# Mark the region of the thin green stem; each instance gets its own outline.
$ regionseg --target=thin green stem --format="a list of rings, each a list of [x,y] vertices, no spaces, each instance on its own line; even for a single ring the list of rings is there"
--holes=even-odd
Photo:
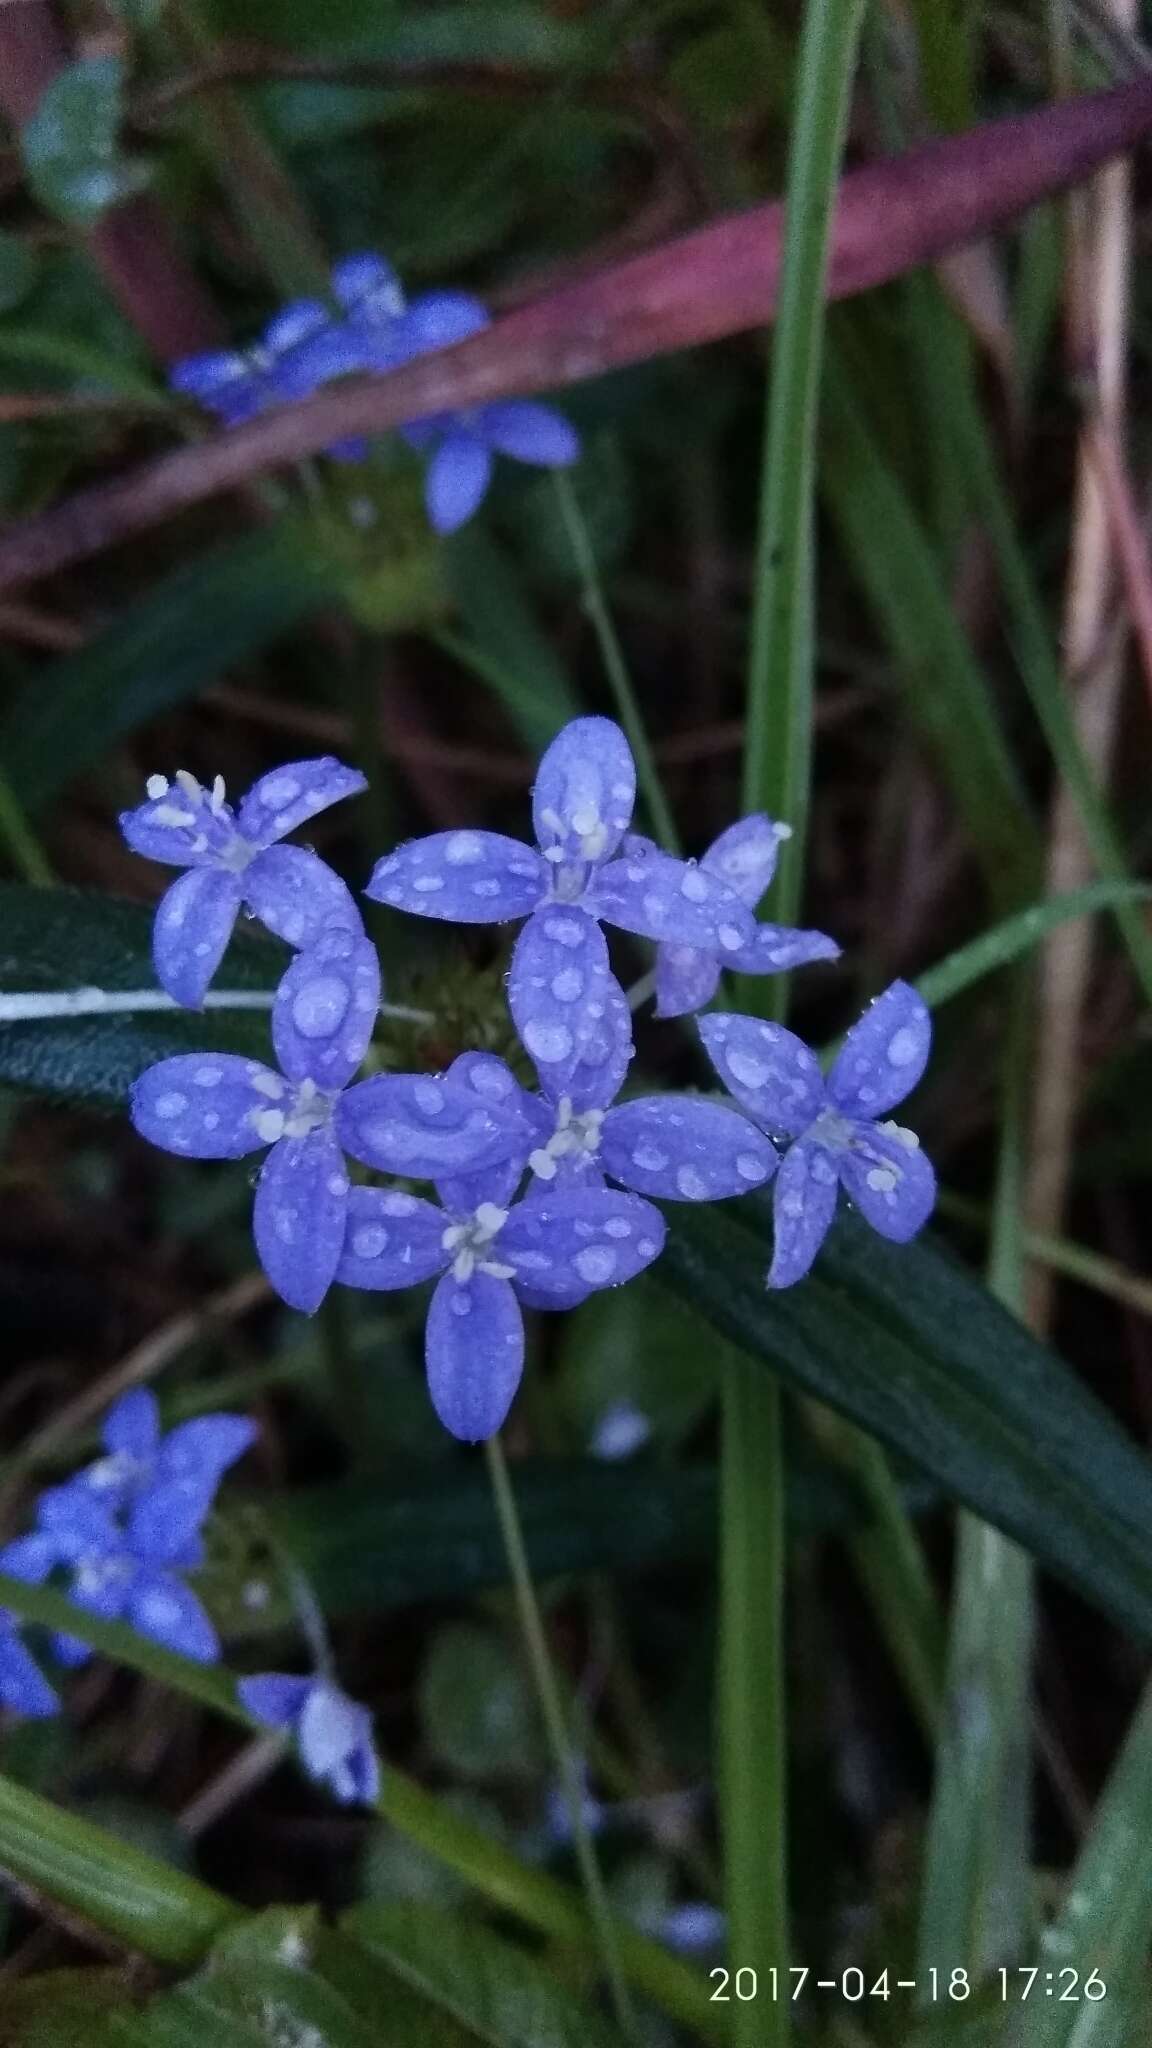
[[[56,878],[19,802],[6,777],[0,772],[0,839],[17,874],[29,884],[40,887],[51,886]]]
[[[492,1489],[524,1642],[550,1749],[569,1810],[575,1851],[617,2021],[624,2032],[634,2037],[634,2019],[611,1911],[585,1815],[583,1786],[568,1734],[561,1698],[550,1658],[543,1623],[528,1562],[517,1506],[499,1436],[493,1436],[484,1445]]]
[[[763,809],[791,824],[794,837],[781,849],[774,916],[793,923],[799,906],[806,836],[811,752],[813,673],[813,524],[817,418],[824,321],[824,283],[829,233],[864,0],[810,0],[805,15],[798,60],[795,118],[789,152],[784,253],[765,429],[744,764],[744,806],[747,811]]]
[[[721,1618],[718,1716],[719,1770],[729,1954],[735,1963],[757,1972],[760,1986],[788,1984],[786,1723],[784,1689],[784,1596],[785,1584],[784,1481],[780,1391],[772,1377],[737,1351],[726,1355],[723,1377],[721,1487]],[[786,1997],[732,2006],[733,2048],[784,2048],[790,2037],[790,2009]]]
[[[679,843],[675,824],[660,782],[621,645],[608,606],[588,530],[569,477],[557,471],[555,481],[559,507],[583,586],[585,607],[597,639],[602,661],[622,725],[636,761],[638,785],[656,838],[667,851],[677,852]]]

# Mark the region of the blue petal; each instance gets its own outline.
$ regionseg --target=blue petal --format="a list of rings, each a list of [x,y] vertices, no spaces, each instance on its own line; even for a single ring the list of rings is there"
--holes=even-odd
[[[509,1282],[477,1270],[466,1283],[446,1273],[437,1287],[430,1306],[426,1334],[426,1360],[430,1395],[437,1414],[450,1433],[463,1441],[476,1442],[489,1438],[502,1426],[520,1382],[524,1357],[523,1318]],[[494,1255],[502,1256],[502,1241]]]
[[[724,963],[737,972],[751,974],[776,973],[820,961],[830,961],[840,957],[841,947],[827,935],[818,931],[760,923],[751,943]]]
[[[721,969],[717,954],[711,949],[683,945],[663,944],[658,947],[656,965],[656,996],[655,1015],[662,1020],[696,1012],[711,1000],[719,983]]]
[[[475,1174],[449,1178],[437,1176],[436,1191],[445,1208],[454,1214],[471,1214],[485,1200],[507,1208],[516,1190],[533,1149],[548,1140],[555,1118],[550,1108],[523,1088],[505,1062],[492,1054],[473,1052],[460,1055],[448,1069],[447,1080],[467,1087],[507,1125],[514,1147],[502,1164],[485,1167]]]
[[[828,1097],[846,1116],[870,1119],[880,1116],[911,1093],[923,1074],[930,1052],[932,1028],[930,1013],[917,991],[904,981],[895,981],[875,1000],[848,1034],[828,1078]]]
[[[340,1150],[330,1128],[322,1127],[303,1138],[282,1138],[271,1150],[261,1172],[254,1201],[253,1231],[259,1257],[272,1284],[288,1305],[310,1315],[318,1309],[334,1277],[342,1250],[350,1186]]]
[[[95,1493],[79,1478],[45,1490],[37,1504],[38,1535],[47,1538],[53,1548],[55,1561],[71,1563],[92,1556],[117,1557],[123,1549],[123,1541],[114,1513],[114,1503]]]
[[[373,1032],[380,1002],[380,970],[375,948],[367,938],[339,928],[325,933],[312,948],[299,954],[279,984],[272,1012],[272,1035],[280,1067],[293,1083],[311,1079],[320,1089],[330,1092],[342,1088],[361,1065]]]
[[[205,993],[228,946],[241,901],[241,883],[236,875],[218,867],[193,868],[170,885],[157,910],[153,931],[152,955],[157,979],[173,1000],[187,1008],[200,1009]]]
[[[563,467],[578,461],[581,445],[575,431],[561,414],[542,404],[525,401],[503,401],[485,405],[473,417],[475,429],[495,452],[523,462],[545,467]]]
[[[613,854],[629,825],[635,801],[635,764],[624,733],[613,721],[600,717],[585,717],[569,722],[550,744],[540,762],[532,799],[534,825],[539,845],[553,865],[604,862]]]
[[[216,1662],[220,1656],[220,1644],[214,1628],[198,1598],[181,1580],[171,1573],[140,1571],[134,1580],[127,1602],[127,1617],[139,1633],[176,1653],[203,1663]]]
[[[300,1758],[309,1775],[329,1788],[342,1803],[358,1803],[375,1797],[378,1786],[372,1739],[372,1719],[367,1709],[352,1700],[330,1681],[317,1680],[310,1688],[299,1717],[297,1736]]]
[[[825,1107],[825,1088],[816,1057],[802,1040],[784,1027],[735,1013],[714,1013],[699,1020],[700,1035],[712,1065],[737,1100],[767,1132],[799,1136]]]
[[[182,1156],[210,1159],[237,1159],[259,1149],[270,1140],[261,1134],[261,1119],[286,1106],[289,1092],[282,1078],[257,1062],[235,1055],[207,1053],[174,1056],[149,1067],[131,1088],[130,1113],[135,1129],[153,1144]]]
[[[548,870],[535,850],[503,834],[459,829],[409,841],[378,862],[365,892],[372,899],[418,914],[464,923],[497,923],[525,917],[539,904],[548,887]]]
[[[296,1722],[314,1685],[314,1679],[289,1674],[268,1673],[241,1678],[237,1682],[237,1694],[243,1706],[256,1719],[273,1727],[290,1728]]]
[[[490,450],[469,432],[452,429],[430,459],[425,480],[425,500],[429,520],[435,532],[446,535],[456,531],[474,515],[486,494],[491,477],[493,459]]]
[[[495,1256],[515,1270],[517,1287],[523,1281],[536,1300],[564,1307],[589,1292],[625,1282],[650,1265],[662,1249],[666,1232],[660,1212],[636,1195],[559,1183],[516,1205],[500,1233]]]
[[[58,1560],[58,1552],[52,1540],[42,1535],[33,1534],[15,1539],[0,1550],[0,1571],[31,1584],[41,1584]]]
[[[92,1645],[73,1635],[54,1632],[50,1637],[53,1656],[61,1665],[68,1669],[80,1668],[90,1660],[93,1654]]]
[[[686,1201],[710,1201],[743,1194],[770,1181],[779,1161],[770,1141],[742,1115],[719,1104],[684,1094],[636,1099],[609,1111],[603,1124],[600,1159],[607,1175],[642,1194]]]
[[[336,1105],[336,1128],[343,1148],[356,1158],[380,1171],[420,1179],[472,1172],[511,1157],[519,1139],[519,1121],[500,1105],[489,1105],[467,1085],[442,1077],[411,1074],[375,1076],[347,1090]]]
[[[359,252],[340,259],[332,266],[331,277],[332,292],[338,303],[347,311],[376,320],[390,321],[405,310],[405,295],[398,274],[388,261],[374,252]]]
[[[633,844],[623,857],[600,870],[588,890],[588,906],[597,916],[628,931],[657,940],[708,947],[725,960],[751,941],[757,928],[751,911],[727,885],[698,864],[678,860],[656,849]]]
[[[55,1714],[59,1709],[59,1700],[19,1636],[9,1624],[0,1623],[0,1702],[10,1711],[30,1717],[45,1718]]]
[[[905,1243],[917,1235],[935,1206],[936,1186],[934,1170],[918,1145],[915,1134],[891,1123],[882,1126],[856,1125],[849,1148],[838,1155],[840,1178],[849,1196],[875,1231],[894,1242]]]
[[[613,984],[604,936],[594,919],[578,906],[547,906],[529,919],[516,941],[508,979],[508,1003],[518,1034],[541,1077],[542,1085],[553,1098],[564,1092],[578,1062],[606,1019]]]
[[[576,1113],[607,1107],[619,1092],[634,1054],[631,1012],[624,992],[614,978],[609,977],[603,1017],[596,1021],[583,1047],[580,1060],[565,1083],[564,1091]]]
[[[107,1412],[101,1431],[102,1442],[110,1454],[123,1454],[136,1461],[147,1465],[155,1456],[160,1440],[159,1411],[155,1394],[149,1388],[137,1387],[123,1394]]]
[[[128,1544],[137,1557],[173,1563],[184,1560],[190,1540],[197,1534],[226,1470],[248,1450],[257,1434],[254,1424],[246,1417],[221,1413],[200,1417],[177,1426],[162,1442],[155,1462],[154,1477],[131,1508],[128,1521]]]
[[[444,1270],[451,1256],[442,1243],[449,1220],[441,1208],[405,1192],[355,1186],[350,1192],[342,1254],[335,1277],[343,1285],[371,1291],[390,1291],[417,1284]]]
[[[481,301],[462,291],[441,290],[418,295],[411,301],[404,316],[404,326],[411,354],[422,354],[453,346],[490,325],[490,316]]]
[[[245,900],[255,917],[268,929],[294,947],[301,948],[314,944],[328,928],[342,927],[359,933],[364,926],[353,896],[343,881],[320,857],[306,848],[276,845],[259,853],[243,874],[241,886]]]
[[[774,1191],[774,1255],[766,1284],[778,1290],[796,1283],[808,1273],[832,1221],[837,1201],[837,1171],[834,1157],[822,1144],[801,1140],[789,1148],[776,1179]]]
[[[321,756],[286,764],[257,779],[240,805],[237,822],[244,837],[257,846],[268,847],[335,803],[363,792],[367,786],[365,775],[332,756]]]
[[[739,821],[717,837],[702,857],[701,865],[726,883],[750,909],[754,910],[774,877],[781,839],[790,835],[763,814],[752,814]]]
[[[211,351],[186,357],[171,366],[168,371],[168,383],[172,389],[191,396],[212,407],[221,395],[230,402],[241,389],[253,381],[253,368],[248,356],[239,351]]]

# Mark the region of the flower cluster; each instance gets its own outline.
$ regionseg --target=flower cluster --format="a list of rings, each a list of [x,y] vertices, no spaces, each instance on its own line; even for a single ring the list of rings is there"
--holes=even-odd
[[[0,1549],[0,1571],[32,1585],[56,1576],[74,1606],[106,1620],[121,1620],[169,1650],[203,1663],[218,1662],[222,1650],[211,1620],[187,1579],[204,1561],[203,1527],[225,1473],[251,1445],[257,1432],[248,1418],[226,1413],[206,1414],[161,1434],[156,1398],[148,1389],[135,1389],[121,1396],[104,1419],[101,1457],[38,1498],[34,1529]],[[347,1699],[326,1670],[312,1679],[267,1673],[239,1681],[240,1701],[255,1718],[292,1731],[305,1769],[343,1801],[373,1801],[379,1785],[368,1710]],[[46,1718],[59,1711],[59,1697],[21,1636],[15,1615],[0,1608],[0,1705],[24,1716]],[[89,1646],[74,1635],[56,1633],[50,1645],[59,1664],[73,1668],[89,1658]]]
[[[33,1585],[58,1572],[74,1605],[106,1620],[122,1620],[166,1648],[202,1662],[216,1661],[221,1650],[213,1625],[185,1576],[203,1563],[202,1527],[224,1474],[252,1443],[256,1430],[246,1418],[224,1413],[201,1416],[161,1436],[156,1399],[146,1388],[122,1395],[106,1416],[102,1433],[104,1456],[39,1497],[34,1529],[0,1549],[0,1570]],[[18,1636],[11,1614],[0,1619],[0,1702],[26,1714],[51,1714],[57,1698]],[[57,1635],[52,1642],[58,1661],[71,1667],[87,1659],[88,1647],[70,1635]]]
[[[246,351],[218,351],[183,359],[171,372],[171,383],[231,426],[313,392],[332,379],[358,372],[385,373],[419,356],[452,346],[487,327],[490,317],[479,299],[461,291],[430,291],[407,301],[396,272],[382,257],[365,252],[340,260],[331,272],[331,305],[315,298],[293,302],[276,314],[258,343]],[[407,444],[428,458],[425,492],[429,521],[439,534],[451,533],[473,516],[486,494],[497,454],[542,467],[564,467],[576,461],[580,448],[573,429],[560,413],[535,401],[491,402],[411,422],[401,430]],[[341,460],[360,460],[366,451],[362,441],[344,441],[328,451]]]
[[[253,1212],[257,1250],[273,1284],[290,1306],[314,1312],[332,1284],[387,1292],[434,1280],[425,1345],[431,1399],[448,1430],[471,1442],[498,1430],[519,1386],[524,1352],[522,1309],[565,1309],[637,1275],[661,1254],[666,1226],[655,1202],[724,1200],[774,1183],[775,1249],[767,1284],[788,1287],[807,1273],[833,1218],[840,1186],[877,1231],[896,1242],[912,1238],[932,1210],[936,1183],[914,1135],[886,1117],[919,1080],[929,1055],[930,1017],[913,988],[895,981],[850,1032],[826,1080],[811,1049],[784,1027],[724,1011],[700,1019],[701,1044],[731,1099],[676,1093],[619,1098],[633,1054],[630,1003],[611,971],[605,925],[655,942],[657,1015],[682,1016],[712,999],[723,966],[759,975],[838,955],[825,934],[758,923],[753,911],[771,878],[783,829],[762,817],[743,818],[697,862],[674,858],[631,830],[636,768],[622,731],[603,717],[568,724],[543,755],[533,794],[534,844],[467,827],[407,842],[378,862],[365,893],[390,907],[461,924],[520,923],[507,979],[510,1016],[538,1080],[532,1090],[496,1055],[466,1051],[442,1074],[359,1073],[369,1049],[381,995],[380,966],[347,890],[313,854],[279,845],[281,836],[363,780],[331,759],[294,763],[261,779],[232,816],[219,781],[208,794],[187,774],[150,783],[148,803],[122,820],[134,847],[191,869],[166,896],[157,917],[157,971],[180,1001],[201,1001],[241,902],[298,950],[273,999],[272,1038],[277,1067],[227,1054],[176,1055],[146,1070],[132,1090],[132,1121],[150,1141],[187,1158],[234,1159],[266,1149]],[[388,1180],[354,1183],[348,1159]],[[435,1200],[394,1182],[430,1182]]]

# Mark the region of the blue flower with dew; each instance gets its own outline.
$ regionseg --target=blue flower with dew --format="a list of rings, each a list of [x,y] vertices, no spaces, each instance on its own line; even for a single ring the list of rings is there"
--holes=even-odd
[[[175,1002],[197,1009],[224,954],[241,907],[293,947],[308,947],[331,925],[362,931],[362,918],[346,885],[312,850],[279,843],[292,831],[343,798],[361,793],[367,786],[365,776],[328,755],[285,765],[259,778],[234,812],[227,802],[221,776],[206,790],[189,771],[179,770],[173,780],[154,774],[147,783],[147,802],[120,816],[121,831],[129,846],[144,857],[188,870],[165,892],[157,911],[153,937],[153,958],[158,981]]]
[[[722,966],[747,975],[783,972],[816,961],[838,959],[841,949],[829,936],[819,932],[759,922],[748,945],[722,956],[718,948],[668,941],[657,948],[655,1014],[661,1018],[673,1018],[702,1008],[715,994]],[[770,821],[764,814],[751,814],[724,831],[700,858],[701,869],[722,879],[753,912],[773,879],[781,842],[791,836],[791,827]],[[652,845],[634,836],[626,844],[626,851]]]
[[[840,1186],[876,1232],[898,1243],[908,1242],[923,1226],[935,1205],[936,1179],[914,1133],[883,1117],[913,1090],[926,1067],[931,1041],[931,1016],[918,993],[899,979],[873,1002],[847,1036],[825,1081],[814,1053],[794,1034],[781,1026],[737,1014],[715,1013],[700,1019],[701,1038],[718,1075],[758,1127],[788,1146],[774,1186],[775,1248],[767,1285],[776,1288],[792,1285],[808,1272],[833,1219]]]
[[[372,1718],[369,1710],[351,1699],[326,1674],[308,1678],[289,1674],[269,1673],[240,1679],[236,1688],[243,1706],[259,1721],[292,1734],[304,1769],[314,1781],[326,1785],[338,1801],[349,1804],[373,1804],[379,1793],[379,1767],[372,1739]]]
[[[411,912],[462,923],[498,923],[527,918],[514,950],[508,986],[509,1003],[518,1034],[539,1069],[562,1081],[570,1078],[603,1028],[608,1005],[621,993],[610,972],[602,922],[660,942],[708,946],[725,959],[752,943],[757,926],[751,911],[724,879],[644,843],[616,858],[632,818],[636,785],[635,765],[623,731],[609,719],[588,716],[565,725],[541,760],[533,795],[536,847],[497,833],[467,829],[438,833],[403,844],[377,864],[366,892],[371,898]]]
[[[132,1389],[109,1410],[102,1431],[106,1455],[39,1498],[35,1529],[0,1552],[0,1567],[37,1584],[58,1567],[71,1573],[71,1598],[106,1619],[127,1618],[143,1634],[204,1662],[220,1654],[215,1634],[200,1604],[177,1575],[204,1562],[200,1530],[225,1473],[254,1441],[256,1430],[246,1417],[222,1413],[195,1418],[161,1435],[156,1397],[147,1389]],[[56,1654],[69,1665],[83,1662],[89,1647],[71,1636],[56,1636]]]
[[[324,1299],[342,1253],[349,1196],[344,1151],[382,1171],[421,1178],[470,1169],[506,1155],[513,1140],[473,1092],[421,1075],[381,1075],[349,1087],[370,1043],[381,995],[377,953],[365,936],[337,927],[296,957],[277,989],[272,1011],[272,1036],[280,1071],[237,1055],[209,1053],[172,1056],[145,1070],[131,1091],[131,1117],[137,1131],[154,1144],[185,1158],[237,1159],[269,1147],[254,1195],[254,1233],[258,1254],[272,1284],[291,1307],[312,1314]]]
[[[524,1357],[522,1305],[553,1310],[572,1306],[593,1291],[623,1283],[651,1264],[662,1250],[666,1228],[658,1211],[640,1198],[598,1186],[535,1187],[518,1203],[512,1202],[523,1170],[516,1158],[486,1171],[437,1181],[441,1206],[401,1191],[357,1186],[349,1195],[346,1244],[335,1276],[350,1287],[391,1291],[440,1276],[430,1305],[424,1349],[430,1394],[438,1416],[452,1435],[471,1443],[492,1436],[502,1425],[519,1385]]]

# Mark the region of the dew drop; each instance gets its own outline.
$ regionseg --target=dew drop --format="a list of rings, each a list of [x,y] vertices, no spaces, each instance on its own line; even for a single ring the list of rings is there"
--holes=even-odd
[[[381,1226],[363,1226],[352,1233],[351,1248],[356,1257],[368,1260],[375,1259],[384,1251],[389,1241],[388,1233]]]
[[[573,1050],[573,1035],[566,1026],[539,1020],[531,1020],[523,1033],[524,1045],[534,1058],[546,1064],[553,1064],[567,1058]]]
[[[187,1108],[187,1098],[179,1092],[168,1092],[158,1098],[154,1106],[155,1114],[163,1120],[170,1120],[182,1114]]]
[[[601,1284],[608,1280],[616,1270],[617,1260],[616,1254],[606,1245],[589,1245],[577,1252],[573,1262],[576,1269],[582,1278],[591,1284]]]
[[[568,967],[557,973],[551,981],[551,993],[557,1001],[568,1003],[575,1001],[583,991],[584,977],[576,967]]]
[[[688,866],[680,882],[680,893],[690,902],[698,903],[706,900],[710,890],[707,879],[697,867]]]
[[[310,1040],[330,1037],[341,1025],[349,1008],[350,992],[346,983],[337,976],[322,975],[303,984],[292,1002],[292,1022],[300,1035]]]
[[[769,1080],[770,1068],[765,1064],[747,1053],[734,1048],[727,1054],[727,1066],[733,1078],[739,1083],[750,1088],[759,1088]]]
[[[683,1165],[676,1174],[677,1187],[684,1198],[690,1200],[703,1200],[708,1198],[708,1184],[698,1170],[690,1165]]]
[[[465,865],[472,864],[480,860],[483,854],[483,845],[480,837],[477,833],[464,831],[453,834],[444,847],[444,857],[451,865]]]
[[[902,1067],[911,1063],[918,1055],[920,1048],[920,1036],[911,1026],[905,1026],[896,1032],[887,1047],[887,1058],[893,1066]]]

